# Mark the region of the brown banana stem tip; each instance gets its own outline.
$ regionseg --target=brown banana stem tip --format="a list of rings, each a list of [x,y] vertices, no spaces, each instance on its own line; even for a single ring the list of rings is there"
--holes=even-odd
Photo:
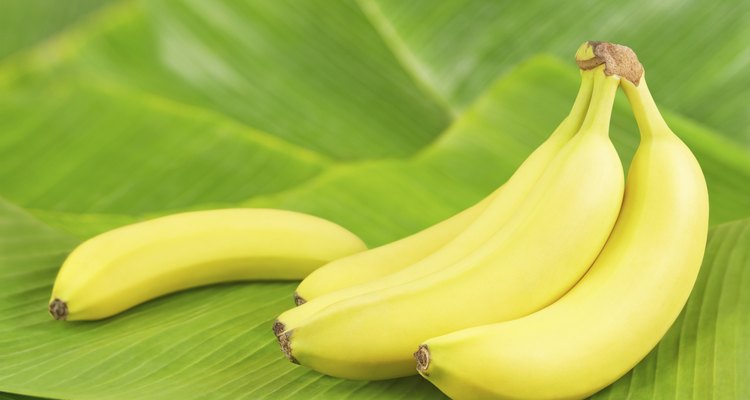
[[[66,320],[68,315],[68,311],[67,304],[59,299],[54,299],[49,305],[49,312],[55,320]]]
[[[296,358],[292,355],[292,351],[290,343],[290,339],[293,331],[285,332],[285,325],[277,320],[273,326],[273,330],[279,342],[282,351],[287,359],[293,363],[299,364]]]
[[[419,349],[413,354],[417,362],[417,371],[425,375],[429,375],[426,372],[429,367],[430,361],[430,355],[428,347],[425,345],[420,345]]]
[[[306,301],[306,300],[300,296],[299,296],[297,292],[295,292],[293,296],[294,297],[294,301],[297,306],[299,306],[307,302]]]
[[[277,337],[283,333],[285,329],[285,325],[279,321],[277,320],[276,320],[273,325],[273,331],[274,333]]]
[[[591,47],[594,57],[587,59],[581,59],[577,58],[576,61],[580,69],[589,70],[597,67],[602,64],[605,65],[605,74],[610,75],[617,75],[628,80],[637,86],[643,75],[644,70],[634,51],[626,46],[607,42],[589,41],[586,44]]]

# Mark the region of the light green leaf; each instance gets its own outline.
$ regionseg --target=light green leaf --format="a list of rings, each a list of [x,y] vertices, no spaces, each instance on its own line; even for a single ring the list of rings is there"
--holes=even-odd
[[[291,304],[294,283],[243,283],[196,289],[155,300],[108,320],[89,323],[58,323],[44,312],[54,276],[67,252],[84,238],[120,225],[176,211],[242,205],[300,210],[331,219],[361,235],[373,247],[437,222],[474,202],[501,184],[567,113],[579,83],[574,63],[537,55],[518,65],[514,64],[546,47],[531,40],[504,56],[489,48],[514,38],[471,20],[498,14],[492,5],[442,1],[433,14],[417,3],[294,1],[236,3],[187,1],[126,1],[103,9],[45,45],[0,63],[0,196],[0,254],[0,391],[56,398],[410,398],[440,398],[440,392],[418,377],[375,383],[347,381],[326,377],[284,361],[269,328],[273,319]],[[746,220],[713,229],[702,276],[686,311],[657,352],[604,394],[617,399],[627,392],[634,398],[686,397],[723,399],[728,392],[747,397],[747,368],[735,364],[747,358],[748,338],[734,336],[747,323],[748,300],[740,290],[747,280],[740,272],[749,267]],[[648,74],[668,122],[699,158],[710,189],[712,225],[750,216],[750,153],[725,139],[726,131],[657,86],[676,87],[675,79]],[[617,99],[610,133],[626,165],[639,141],[625,98]],[[549,36],[550,29],[524,23],[541,10],[535,2],[521,19],[522,5],[503,6],[520,27]],[[582,39],[568,31],[545,48],[569,55]],[[677,93],[712,92],[721,84],[694,79]],[[729,58],[745,45],[726,40],[714,50]],[[674,59],[645,60],[660,69],[682,59],[685,48],[676,46]],[[736,33],[741,7],[716,38]],[[733,98],[708,103],[731,113]],[[614,15],[604,7],[592,7],[591,15]],[[702,59],[696,61],[696,69],[714,69]],[[446,34],[469,46],[458,49]],[[724,70],[720,80],[736,76]],[[656,54],[657,43],[643,54]],[[726,283],[715,275],[727,273]]]
[[[452,105],[461,108],[471,103],[498,74],[506,72],[522,59],[541,52],[549,52],[570,61],[575,50],[584,40],[604,40],[628,45],[634,49],[646,68],[651,90],[660,102],[672,109],[717,129],[721,134],[739,141],[750,149],[750,114],[747,110],[750,94],[746,89],[750,84],[747,41],[750,36],[750,2],[736,1],[714,2],[709,9],[703,2],[627,1],[571,1],[555,4],[542,0],[523,1],[465,0],[440,1],[360,0],[368,15],[381,30],[394,30],[396,42],[408,49],[425,80]]]
[[[145,1],[112,8],[106,18],[91,23],[60,42],[59,46],[69,50],[63,58],[53,60],[36,58],[19,62],[8,75],[22,74],[25,85],[30,80],[42,86],[59,79],[89,82],[105,79],[111,84],[125,85],[180,102],[210,109],[227,117],[337,159],[348,160],[409,155],[431,140],[450,122],[447,112],[422,92],[404,71],[354,3],[319,1],[236,2],[170,1]],[[44,70],[42,77],[28,74],[38,69]]]
[[[331,162],[318,154],[214,114],[160,98],[65,81],[65,85],[45,86],[43,98],[36,87],[26,91],[16,90],[13,97],[0,99],[0,131],[7,132],[0,140],[0,151],[5,155],[0,176],[4,195],[29,208],[87,213],[115,213],[134,214],[186,207],[197,204],[240,201],[253,196],[279,191],[301,183],[323,170]]]

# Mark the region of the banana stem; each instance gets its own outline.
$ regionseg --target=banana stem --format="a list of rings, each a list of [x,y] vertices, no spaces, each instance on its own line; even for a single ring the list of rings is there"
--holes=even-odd
[[[306,300],[302,297],[295,291],[293,295],[294,301],[297,306],[299,306],[307,302],[307,300]]]
[[[585,71],[581,70],[581,83],[573,105],[569,114],[550,136],[556,140],[561,140],[566,141],[572,137],[579,129],[587,113],[592,95],[594,76],[593,71]]]
[[[67,320],[68,311],[67,304],[59,299],[54,299],[49,305],[49,311],[52,316],[55,320]]]
[[[645,76],[642,76],[638,85],[626,80],[621,81],[621,85],[631,106],[638,126],[643,139],[659,136],[671,131],[661,115],[649,90],[645,80]]]
[[[594,75],[593,71],[581,71],[581,84],[577,95],[571,110],[570,115],[571,122],[576,125],[580,125],[586,116],[591,100],[594,81]]]
[[[581,128],[581,132],[594,131],[608,133],[608,130],[611,117],[612,109],[617,89],[620,83],[620,78],[617,76],[607,76],[604,72],[604,67],[601,66],[591,71],[594,71],[593,94],[585,119]]]
[[[429,375],[428,371],[430,363],[430,355],[428,347],[425,345],[420,345],[418,349],[414,354],[414,356],[417,362],[417,371],[421,374],[427,376]]]
[[[292,334],[292,331],[286,331],[286,328],[282,322],[276,321],[273,326],[273,331],[277,338],[282,351],[288,360],[295,364],[299,364],[298,360],[293,356],[290,342],[290,338]]]
[[[643,73],[643,68],[633,50],[625,46],[606,42],[592,41],[588,41],[581,45],[576,53],[576,61],[581,70],[591,70],[603,65],[605,74],[608,76],[616,75],[632,82],[637,85]]]

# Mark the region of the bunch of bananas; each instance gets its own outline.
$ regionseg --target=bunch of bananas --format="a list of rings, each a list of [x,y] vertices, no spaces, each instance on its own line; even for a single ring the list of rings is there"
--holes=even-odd
[[[186,288],[223,281],[261,279],[304,279],[294,295],[297,306],[280,315],[272,328],[287,359],[336,377],[371,380],[420,374],[453,398],[567,399],[587,397],[624,375],[656,345],[680,312],[694,284],[703,255],[707,233],[708,199],[705,181],[695,157],[664,122],[646,86],[643,68],[630,48],[603,42],[586,42],[575,55],[581,71],[581,85],[569,115],[500,188],[469,209],[407,238],[368,251],[357,236],[328,220],[289,211],[261,209],[229,209],[178,214],[116,229],[84,242],[65,260],[54,286],[49,309],[55,319],[77,320],[106,318],[155,297]],[[622,165],[608,134],[613,104],[618,87],[623,89],[632,107],[642,137],[625,182]]]
[[[508,182],[477,205],[429,229],[386,246],[338,260],[315,271],[301,283],[295,296],[300,306],[280,315],[273,328],[288,359],[329,375],[355,379],[384,379],[414,374],[413,351],[419,373],[452,398],[562,399],[586,397],[613,382],[639,362],[660,340],[680,312],[698,275],[707,236],[708,198],[703,174],[691,151],[667,128],[647,88],[642,67],[629,47],[588,41],[576,53],[583,80],[571,111],[549,138],[525,160]],[[623,89],[631,105],[641,133],[641,142],[624,183],[621,162],[608,136],[611,111],[618,86]]]

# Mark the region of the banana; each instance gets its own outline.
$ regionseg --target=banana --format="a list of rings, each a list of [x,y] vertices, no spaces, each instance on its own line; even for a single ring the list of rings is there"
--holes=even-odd
[[[336,302],[278,335],[282,350],[289,359],[328,375],[356,379],[384,379],[415,374],[411,352],[425,339],[464,328],[522,317],[548,305],[563,295],[583,276],[603,246],[612,229],[621,205],[624,184],[622,166],[608,135],[610,115],[619,80],[618,76],[606,76],[603,66],[594,69],[594,87],[590,106],[580,131],[561,150],[508,221],[491,238],[453,265],[416,280]]]
[[[54,318],[60,320],[91,320],[109,317],[138,304],[165,294],[192,287],[226,281],[268,279],[299,279],[326,262],[367,249],[364,243],[352,233],[340,226],[321,218],[290,211],[266,209],[225,209],[220,210],[189,212],[159,218],[115,229],[85,241],[72,252],[61,267],[53,288],[49,309]]]
[[[700,267],[707,237],[708,215],[708,196],[705,181],[699,165],[690,151],[669,128],[659,113],[642,76],[642,68],[630,49],[593,41],[590,46],[597,55],[582,66],[619,58],[625,69],[621,85],[631,105],[641,133],[641,142],[629,170],[622,210],[612,234],[600,255],[589,271],[571,291],[551,306],[529,316],[513,321],[467,329],[428,340],[417,350],[418,371],[450,397],[458,399],[576,399],[588,397],[624,375],[653,349],[677,317],[692,289]]]
[[[318,303],[316,310],[343,298],[386,287],[421,276],[417,271],[430,272],[450,263],[469,249],[467,242],[481,244],[480,236],[488,237],[502,225],[508,218],[560,149],[579,129],[587,110],[593,82],[593,73],[582,71],[582,81],[571,111],[545,142],[525,160],[508,182],[472,207],[444,221],[414,235],[386,245],[334,261],[316,270],[301,282],[295,293],[295,301],[298,305],[332,292],[370,282],[405,269],[410,271],[381,282],[338,294]],[[459,240],[451,241],[466,229]],[[311,306],[308,310],[298,313],[313,313]],[[483,221],[476,221],[480,215]]]
[[[414,234],[382,246],[335,260],[315,270],[301,282],[294,294],[295,303],[299,305],[328,293],[374,280],[395,272],[415,263],[433,253],[449,242],[474,221],[485,210],[492,200],[492,194],[475,205],[451,217]]]
[[[293,329],[307,318],[316,314],[325,308],[339,301],[412,281],[431,274],[455,263],[466,257],[492,237],[515,212],[554,157],[579,129],[586,115],[592,92],[594,72],[582,72],[582,81],[571,111],[545,142],[527,158],[507,182],[484,200],[490,202],[478,218],[453,240],[432,254],[411,265],[385,277],[324,295],[282,314],[274,325],[274,332],[280,336],[284,331]],[[377,262],[384,264],[395,261],[383,258]],[[337,279],[333,275],[329,279]]]

